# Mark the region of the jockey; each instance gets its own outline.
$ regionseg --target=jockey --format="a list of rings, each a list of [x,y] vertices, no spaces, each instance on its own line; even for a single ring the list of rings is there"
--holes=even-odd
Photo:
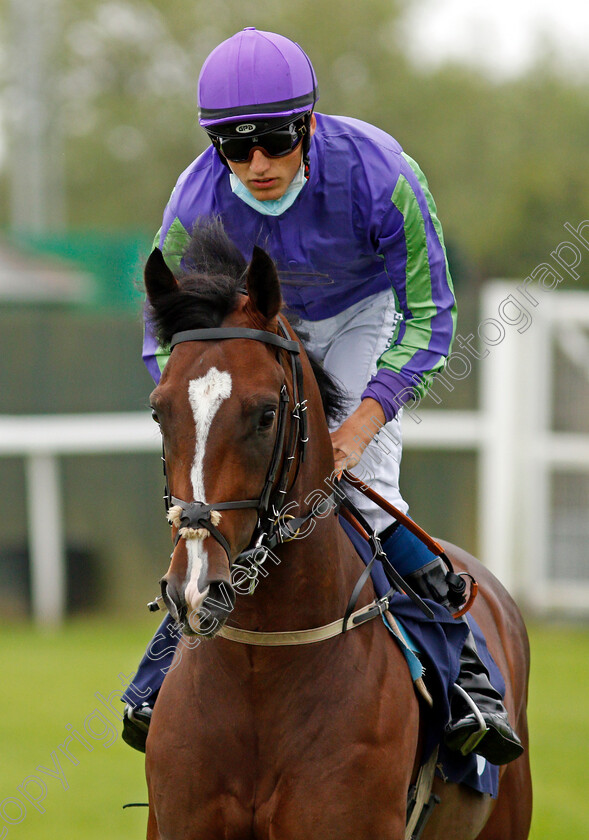
[[[357,472],[372,488],[405,513],[408,507],[398,488],[402,445],[401,420],[403,405],[424,395],[436,372],[442,369],[450,351],[455,329],[456,307],[440,222],[423,172],[390,135],[360,120],[316,114],[317,82],[311,62],[299,45],[282,36],[249,27],[220,44],[206,59],[199,77],[199,122],[212,143],[181,175],[168,202],[156,243],[172,269],[177,269],[197,218],[219,216],[229,237],[247,258],[256,243],[268,251],[277,265],[286,306],[300,317],[310,350],[345,387],[351,399],[351,414],[332,434],[336,470],[358,466]],[[454,611],[456,604],[447,580],[447,568],[412,533],[363,496],[354,492],[353,500],[378,534],[390,561],[416,592]],[[474,750],[494,764],[508,763],[523,750],[469,632],[462,654],[458,684],[477,706],[488,728]],[[128,689],[124,739],[141,750],[162,672],[158,684],[151,679],[152,698],[141,700]],[[448,746],[459,750],[480,727],[467,701],[452,700],[453,717],[444,735]],[[156,383],[167,360],[167,348],[158,347],[149,323],[145,325],[144,360]],[[381,428],[387,442],[371,458]]]

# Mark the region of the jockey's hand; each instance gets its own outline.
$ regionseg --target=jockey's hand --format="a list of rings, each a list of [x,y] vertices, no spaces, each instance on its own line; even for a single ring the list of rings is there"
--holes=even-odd
[[[360,404],[356,410],[344,421],[340,427],[331,434],[336,471],[340,472],[346,469],[351,470],[359,461],[364,450],[385,422],[385,416],[382,408],[379,403],[371,398],[365,398]]]

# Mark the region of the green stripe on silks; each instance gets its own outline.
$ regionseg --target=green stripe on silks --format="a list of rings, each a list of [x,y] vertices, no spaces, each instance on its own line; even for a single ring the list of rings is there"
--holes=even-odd
[[[413,171],[417,178],[425,196],[433,225],[437,234],[439,242],[445,257],[446,279],[449,288],[453,290],[453,281],[451,276],[443,232],[441,224],[437,214],[437,208],[433,197],[429,189],[426,177],[416,161],[404,152],[401,154]],[[452,313],[453,327],[452,338],[450,344],[452,344],[456,333],[457,321],[457,308],[455,303]]]
[[[167,265],[174,272],[178,271],[185,250],[190,240],[190,235],[177,217],[173,221],[168,230],[165,237],[162,248],[162,252]],[[156,360],[161,374],[170,356],[168,347],[158,347],[155,353]],[[155,236],[153,248],[159,247],[161,228]]]
[[[179,267],[183,256],[190,239],[190,234],[176,216],[171,224],[165,236],[162,248],[162,252],[167,264],[171,270],[175,272]],[[156,247],[159,242],[159,233],[156,237]]]
[[[394,345],[382,354],[379,361],[390,369],[399,371],[409,363],[417,352],[428,348],[432,334],[431,319],[437,312],[433,300],[425,223],[414,192],[409,182],[404,176],[400,176],[391,199],[403,217],[407,256],[405,289],[407,306],[414,318],[405,321],[405,336],[406,346]],[[421,397],[426,393],[429,382],[415,384],[415,389]],[[442,359],[438,367],[442,367]]]
[[[425,221],[413,188],[406,177],[400,176],[391,198],[392,203],[402,215],[407,253],[405,272],[405,284],[406,304],[413,317],[405,320],[405,337],[400,345],[392,344],[381,356],[377,364],[394,371],[400,371],[411,362],[416,353],[429,348],[432,332],[431,320],[437,315],[437,307],[433,299],[431,274]],[[424,195],[435,231],[444,255],[446,280],[449,288],[453,286],[448,264],[441,225],[437,216],[436,206],[423,173],[417,164],[408,155],[402,154],[416,177]],[[421,382],[413,382],[417,397],[425,395],[436,373],[444,368],[445,356],[439,356],[429,371],[423,372]],[[456,330],[456,305],[452,310],[453,338]]]

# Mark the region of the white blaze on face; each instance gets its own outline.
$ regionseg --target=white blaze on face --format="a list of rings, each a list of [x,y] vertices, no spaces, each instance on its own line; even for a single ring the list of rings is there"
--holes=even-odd
[[[193,464],[191,471],[191,480],[194,500],[207,503],[205,495],[204,466],[206,446],[212,422],[221,405],[231,394],[232,383],[230,374],[225,371],[220,371],[213,367],[202,377],[190,381],[188,389],[189,400],[193,413],[195,424],[195,436],[196,444]],[[206,542],[201,539],[190,539],[185,542],[188,555],[188,563],[185,592],[185,599],[188,607],[194,610],[198,609],[208,594],[208,586],[202,592],[199,587],[199,578],[207,568]]]

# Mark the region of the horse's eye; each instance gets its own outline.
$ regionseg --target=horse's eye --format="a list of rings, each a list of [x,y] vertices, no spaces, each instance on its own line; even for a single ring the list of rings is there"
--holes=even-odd
[[[261,416],[259,425],[261,429],[266,429],[272,426],[273,423],[276,416],[276,408],[269,408],[264,410]]]
[[[155,409],[152,409],[152,418],[159,426],[159,418]]]

